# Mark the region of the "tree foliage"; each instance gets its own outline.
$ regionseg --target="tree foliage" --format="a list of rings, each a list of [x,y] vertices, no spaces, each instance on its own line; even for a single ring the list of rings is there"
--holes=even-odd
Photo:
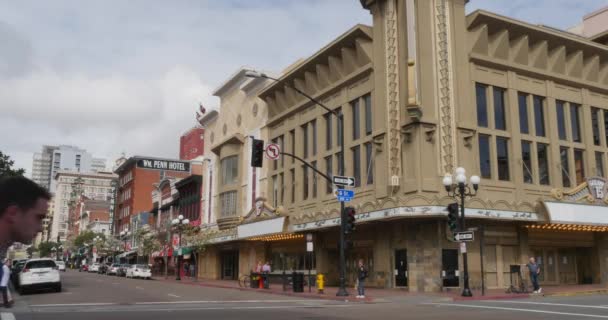
[[[151,232],[149,228],[141,228],[135,232],[135,238],[138,245],[137,247],[138,255],[147,256],[151,255],[153,251],[157,251],[161,249],[161,243],[156,235],[152,232]]]
[[[38,252],[39,250],[40,257],[50,257],[52,253],[52,248],[57,248],[59,245],[55,242],[41,242],[38,247]]]
[[[81,233],[74,239],[73,244],[75,248],[77,248],[81,247],[85,244],[92,244],[95,237],[98,236],[104,240],[105,242],[106,236],[102,233],[96,233],[90,230],[88,230]]]
[[[25,172],[24,168],[16,169],[13,168],[14,164],[14,160],[11,160],[9,155],[5,155],[1,150],[0,152],[0,177],[9,176],[23,176]]]

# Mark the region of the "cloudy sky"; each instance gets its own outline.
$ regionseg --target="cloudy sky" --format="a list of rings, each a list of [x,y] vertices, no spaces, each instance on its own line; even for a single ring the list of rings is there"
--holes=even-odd
[[[0,0],[0,151],[7,153],[16,161],[16,165],[30,172],[33,153],[39,152],[43,144],[70,144],[85,148],[95,156],[108,158],[108,165],[121,153],[177,158],[180,133],[195,125],[194,113],[200,101],[207,107],[218,106],[218,100],[209,93],[241,66],[246,65],[265,70],[281,70],[299,58],[308,56],[356,23],[371,24],[370,14],[361,8],[358,0],[218,0],[214,1],[188,0],[165,1],[147,0],[120,1],[64,0]],[[565,28],[578,24],[583,15],[608,4],[608,0],[471,0],[468,5],[468,12],[481,8],[526,21]]]

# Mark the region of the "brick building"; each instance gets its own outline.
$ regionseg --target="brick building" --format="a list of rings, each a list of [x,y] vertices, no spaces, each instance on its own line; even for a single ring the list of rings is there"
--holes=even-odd
[[[195,158],[204,154],[204,142],[203,138],[204,134],[204,129],[200,127],[194,127],[190,129],[180,137],[180,160],[191,160]]]

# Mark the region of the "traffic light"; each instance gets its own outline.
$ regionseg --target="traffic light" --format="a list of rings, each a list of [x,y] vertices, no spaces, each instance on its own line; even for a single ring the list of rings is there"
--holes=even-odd
[[[262,167],[263,162],[264,146],[264,142],[263,140],[253,139],[252,147],[251,166],[254,167]]]
[[[346,220],[344,233],[347,234],[352,233],[355,229],[355,223],[356,219],[355,216],[356,212],[354,208],[352,207],[347,207],[343,210],[345,210],[345,216]]]
[[[459,207],[458,203],[452,203],[447,206],[448,216],[448,225],[451,231],[454,232],[458,227],[458,215]]]

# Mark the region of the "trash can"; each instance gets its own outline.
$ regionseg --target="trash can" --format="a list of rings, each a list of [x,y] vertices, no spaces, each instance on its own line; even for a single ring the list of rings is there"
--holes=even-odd
[[[304,274],[302,273],[298,273],[294,272],[292,275],[293,288],[293,292],[303,292],[304,290]]]
[[[253,288],[258,288],[259,286],[259,274],[255,273],[252,273],[250,277],[250,287]]]

